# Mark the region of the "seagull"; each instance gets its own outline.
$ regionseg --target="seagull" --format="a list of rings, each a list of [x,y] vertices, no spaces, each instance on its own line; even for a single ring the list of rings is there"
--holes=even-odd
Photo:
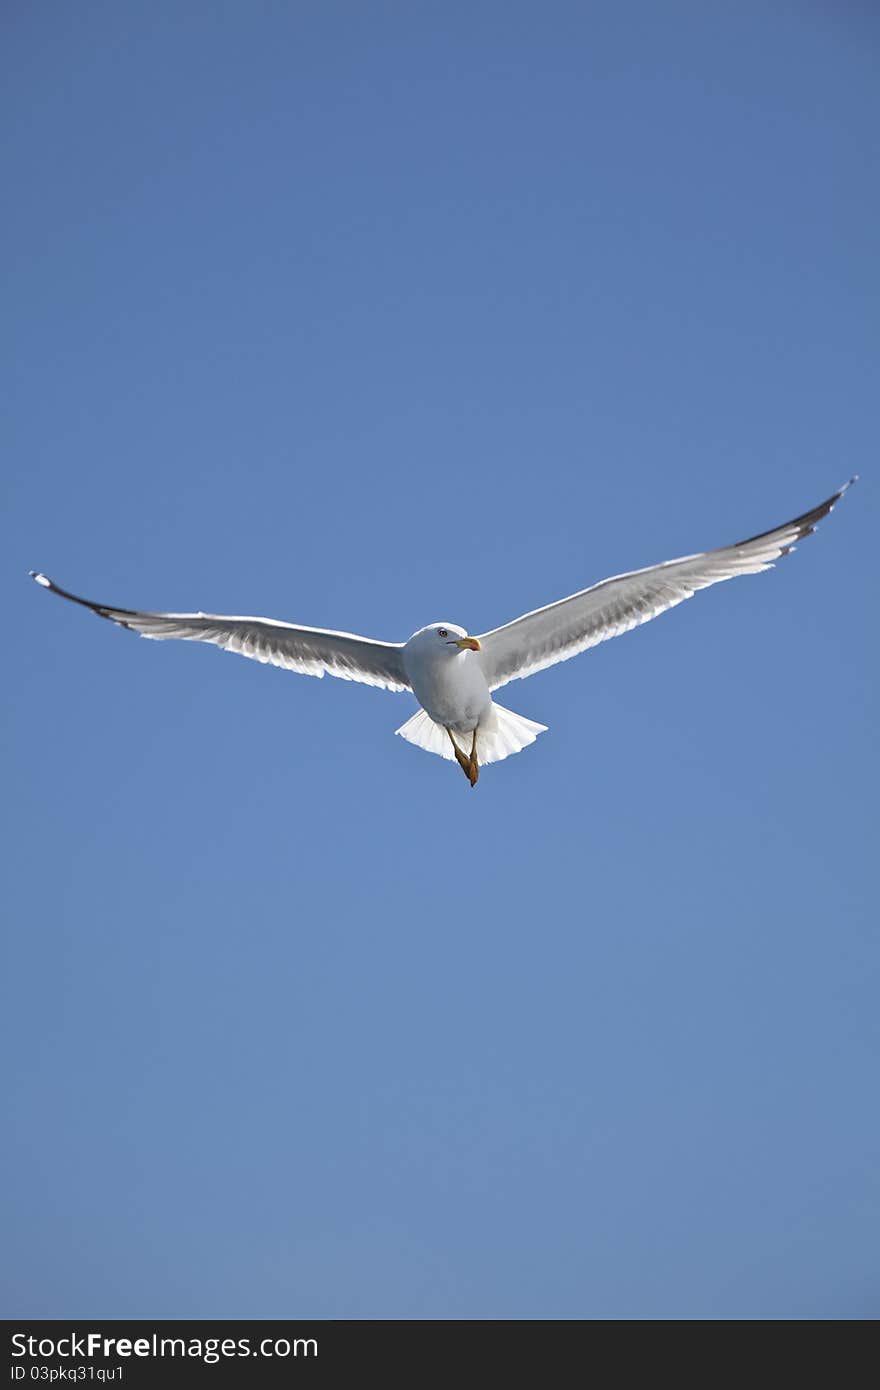
[[[268,618],[132,610],[96,603],[68,592],[40,572],[28,572],[38,585],[144,637],[207,642],[258,661],[320,678],[327,674],[395,691],[411,691],[421,708],[395,732],[413,745],[458,763],[473,789],[481,766],[500,761],[530,745],[547,727],[496,704],[492,693],[514,680],[522,679],[632,629],[689,598],[699,590],[740,575],[761,573],[790,552],[831,510],[857,477],[853,477],[823,503],[789,522],[744,541],[615,576],[476,637],[452,622],[435,622],[418,630],[404,643],[388,643],[344,632],[306,627]]]

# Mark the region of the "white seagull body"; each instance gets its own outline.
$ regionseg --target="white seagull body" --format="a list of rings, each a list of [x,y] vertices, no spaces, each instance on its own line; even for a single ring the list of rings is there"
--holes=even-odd
[[[388,643],[341,632],[304,627],[266,618],[129,610],[91,602],[62,589],[41,573],[29,572],[39,585],[147,638],[204,641],[251,658],[305,674],[322,677],[325,673],[395,691],[411,690],[421,709],[397,731],[409,742],[446,758],[456,758],[473,787],[481,764],[499,761],[529,745],[546,727],[497,705],[492,692],[640,625],[714,583],[768,569],[814,529],[856,479],[852,478],[821,505],[786,524],[733,545],[616,576],[475,638],[453,623],[434,623],[416,632],[406,643]]]

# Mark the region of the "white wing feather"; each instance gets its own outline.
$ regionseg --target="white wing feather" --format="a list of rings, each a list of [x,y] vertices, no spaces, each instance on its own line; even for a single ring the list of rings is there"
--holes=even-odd
[[[847,488],[856,480],[855,476],[820,506],[779,527],[733,545],[609,578],[579,593],[532,612],[479,637],[483,669],[491,690],[570,658],[591,647],[640,625],[692,596],[696,591],[739,575],[757,573],[772,567],[775,560],[791,552],[796,542],[812,532],[816,524],[829,513]]]
[[[258,661],[316,677],[326,674],[395,691],[410,689],[401,656],[402,645],[382,642],[347,633],[297,626],[268,618],[212,615],[200,613],[166,613],[122,609],[91,602],[64,590],[44,575],[30,571],[37,583],[62,597],[86,607],[98,615],[151,639],[176,639],[207,642]]]

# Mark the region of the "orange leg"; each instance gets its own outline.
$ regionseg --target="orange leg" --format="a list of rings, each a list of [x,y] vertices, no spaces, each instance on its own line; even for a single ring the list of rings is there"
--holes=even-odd
[[[477,728],[475,727],[473,732],[470,759],[470,765],[468,771],[468,775],[471,787],[474,787],[479,777],[479,765],[477,755]]]
[[[473,787],[478,779],[479,771],[476,755],[476,728],[474,731],[470,758],[466,756],[460,750],[451,730],[447,726],[447,732],[451,740],[457,762]]]

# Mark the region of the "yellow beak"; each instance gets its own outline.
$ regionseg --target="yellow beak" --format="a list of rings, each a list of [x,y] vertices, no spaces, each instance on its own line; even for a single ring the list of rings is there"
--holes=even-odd
[[[467,649],[476,652],[480,652],[480,643],[476,638],[470,637],[465,637],[456,641],[455,644],[459,649]]]

